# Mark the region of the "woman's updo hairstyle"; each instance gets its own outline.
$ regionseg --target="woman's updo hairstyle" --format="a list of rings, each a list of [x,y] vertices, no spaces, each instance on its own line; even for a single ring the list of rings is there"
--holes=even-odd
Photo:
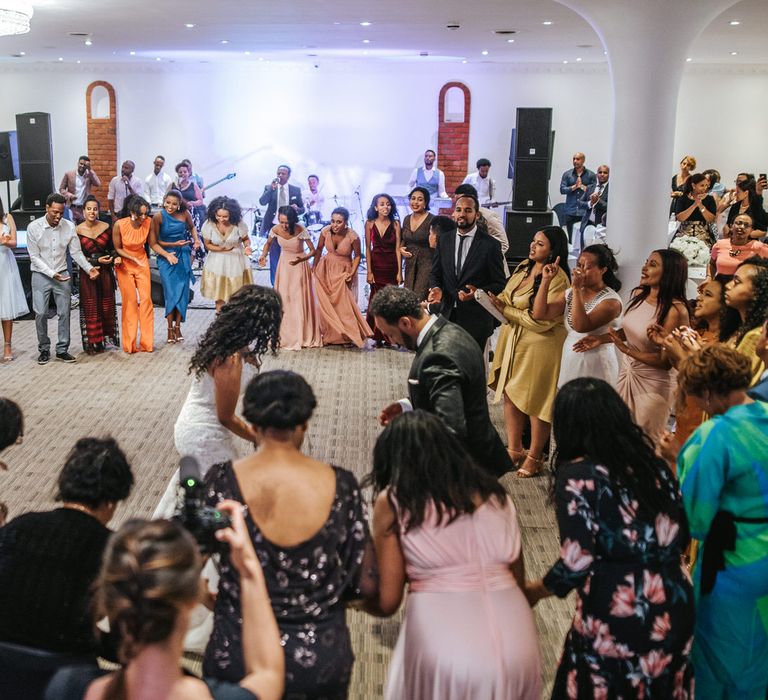
[[[145,521],[133,520],[125,524],[111,537],[105,552],[101,571],[97,583],[97,611],[109,619],[110,629],[118,634],[120,662],[127,663],[139,653],[144,646],[166,640],[173,631],[180,607],[195,603],[199,595],[202,563],[195,540],[179,523],[166,520]],[[113,682],[120,685],[122,674],[117,674]]]
[[[606,269],[602,276],[603,282],[610,288],[618,292],[622,284],[617,275],[619,267],[612,249],[603,244],[593,244],[584,248],[582,252],[593,255],[596,259],[597,267]]]
[[[259,428],[271,428],[281,430],[289,430],[307,422],[315,409],[317,402],[311,387],[301,375],[287,370],[275,370],[258,375],[251,380],[246,389],[243,402],[243,415],[253,425]]]

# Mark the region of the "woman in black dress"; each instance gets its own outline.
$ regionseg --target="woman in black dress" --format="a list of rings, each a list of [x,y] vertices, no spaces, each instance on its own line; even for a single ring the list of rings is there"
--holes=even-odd
[[[556,676],[551,698],[693,698],[693,671],[688,662],[693,633],[694,605],[692,583],[680,564],[682,552],[690,538],[678,484],[665,462],[655,455],[651,441],[633,421],[628,408],[608,383],[595,378],[580,378],[567,383],[557,395],[554,411],[554,436],[557,447],[556,468],[552,486],[560,532],[561,556],[544,578],[528,584],[526,588],[531,605],[552,594],[562,597],[577,588],[576,610]]]
[[[709,179],[702,173],[696,173],[689,178],[684,185],[682,195],[675,201],[675,210],[676,218],[680,225],[676,236],[691,236],[703,241],[711,247],[715,241],[710,225],[715,220],[717,207],[714,197],[707,194],[709,187]]]
[[[361,493],[356,479],[349,471],[306,457],[300,450],[316,402],[311,388],[300,375],[283,370],[263,373],[250,382],[244,396],[243,413],[259,438],[256,453],[233,464],[229,461],[212,467],[206,476],[207,498],[212,506],[224,497],[247,504],[246,522],[255,549],[264,570],[268,591],[281,633],[285,657],[285,697],[294,700],[317,699],[330,700],[346,698],[354,658],[345,617],[346,602],[375,595],[376,585],[363,553],[371,552]],[[214,628],[204,657],[204,676],[235,682],[245,675],[241,645],[241,606],[238,576],[227,554],[221,557],[219,591],[214,610]]]

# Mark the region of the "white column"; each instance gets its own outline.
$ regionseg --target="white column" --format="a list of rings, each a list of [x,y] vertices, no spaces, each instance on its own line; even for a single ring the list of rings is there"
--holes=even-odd
[[[601,38],[607,51],[614,96],[608,224],[610,246],[618,252],[624,293],[638,284],[640,267],[650,251],[667,245],[671,177],[675,173],[672,164],[677,162],[673,153],[678,93],[687,55],[694,40],[720,14],[735,4],[735,0],[556,0],[585,18]]]

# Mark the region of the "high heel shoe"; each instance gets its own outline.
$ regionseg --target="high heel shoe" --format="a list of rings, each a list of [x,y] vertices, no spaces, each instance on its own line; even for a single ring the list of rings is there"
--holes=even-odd
[[[181,323],[179,323],[174,326],[174,334],[176,342],[180,342],[184,341],[184,339],[181,330]]]
[[[515,477],[520,478],[531,478],[537,476],[544,468],[544,462],[543,458],[534,458],[529,453],[523,463],[515,473]]]
[[[519,468],[524,461],[528,454],[525,449],[517,450],[512,449],[508,448],[507,451],[514,466]]]
[[[11,362],[14,358],[12,351],[10,342],[4,342],[4,349],[2,361],[5,362]]]
[[[168,326],[167,333],[167,344],[172,344],[176,342],[175,334],[173,326]]]

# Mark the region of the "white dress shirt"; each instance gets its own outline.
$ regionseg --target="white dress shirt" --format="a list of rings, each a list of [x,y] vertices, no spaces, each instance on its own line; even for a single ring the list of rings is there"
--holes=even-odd
[[[82,176],[75,172],[76,186],[75,198],[72,200],[72,204],[78,206],[82,206],[84,202],[87,185],[87,180],[85,176]]]
[[[425,180],[431,183],[435,176],[438,178],[438,191],[437,196],[444,198],[448,197],[446,190],[445,179],[443,171],[435,167],[427,169],[422,166]],[[413,188],[417,183],[418,167],[413,169],[409,181],[409,187]]]
[[[160,206],[168,189],[172,182],[171,176],[162,169],[159,175],[155,175],[154,171],[145,178],[146,190],[151,205],[156,206]]]
[[[455,253],[454,260],[456,271],[460,270],[463,266],[466,260],[470,248],[473,242],[475,234],[477,230],[477,226],[476,225],[467,232],[463,234],[457,230],[455,248]],[[459,244],[462,237],[465,239],[464,245],[462,247],[462,257],[460,262],[459,260]]]
[[[279,210],[282,206],[286,206],[290,205],[290,192],[288,183],[282,185],[279,184],[276,189],[277,203],[273,224],[275,225],[279,224]]]
[[[479,172],[467,174],[462,184],[471,184],[477,191],[480,204],[486,204],[494,198],[496,188],[495,181],[488,175],[485,179],[480,176]]]
[[[117,213],[123,209],[124,203],[127,198],[134,195],[140,196],[144,195],[143,181],[134,175],[130,179],[130,186],[134,193],[129,192],[127,186],[122,180],[122,175],[117,175],[110,181],[108,191],[108,200],[114,201],[114,211]]]
[[[27,247],[30,258],[30,267],[32,271],[41,273],[52,279],[56,273],[67,272],[66,250],[69,249],[72,258],[85,272],[90,272],[93,266],[89,264],[83,253],[74,225],[71,221],[62,218],[56,227],[52,227],[45,216],[31,222],[27,227]]]

